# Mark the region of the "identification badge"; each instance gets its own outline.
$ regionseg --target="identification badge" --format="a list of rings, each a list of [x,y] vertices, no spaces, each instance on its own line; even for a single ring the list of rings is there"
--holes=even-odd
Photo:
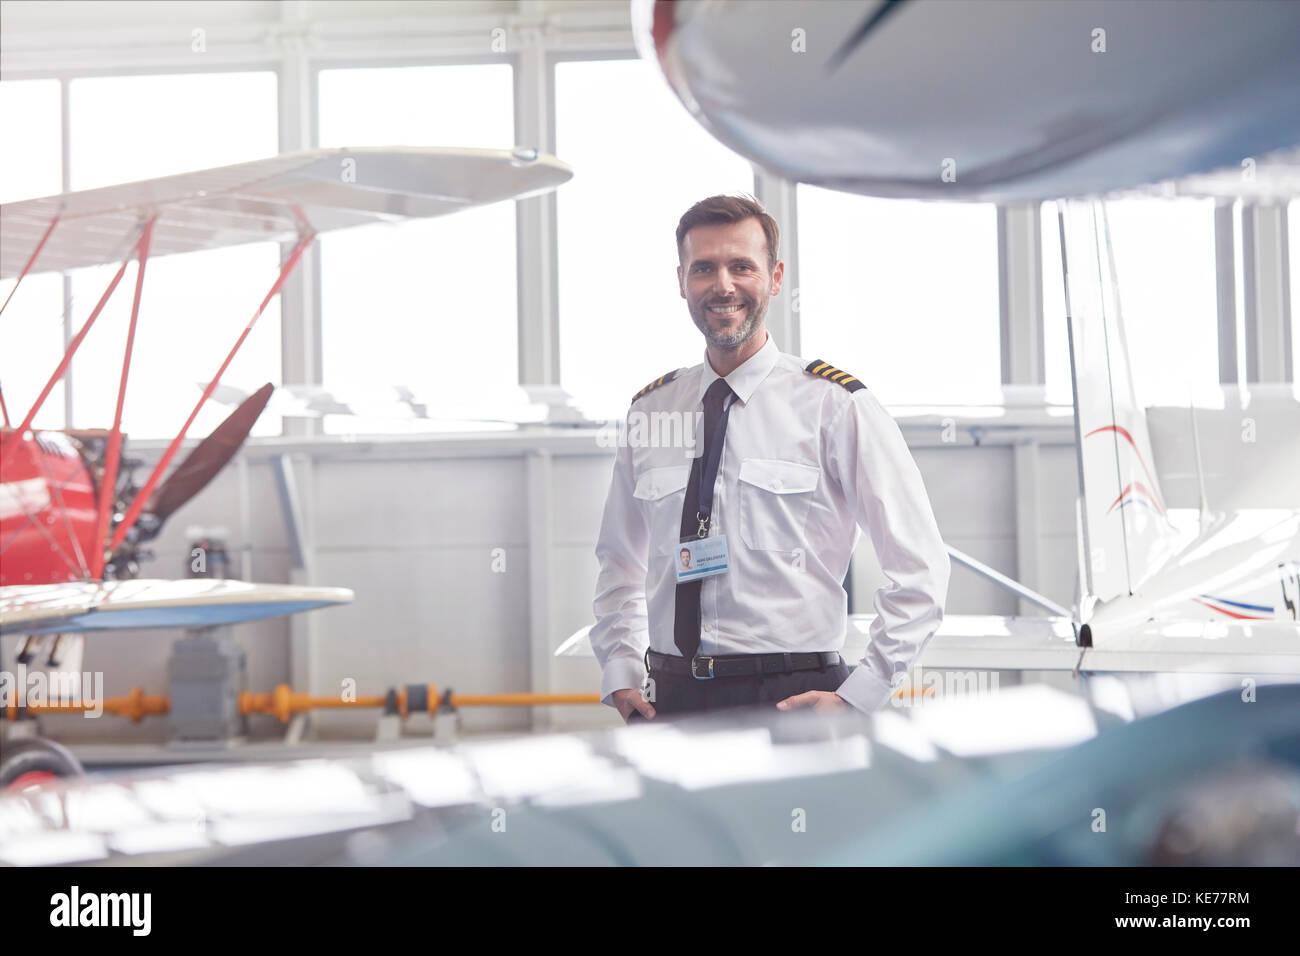
[[[720,535],[701,538],[685,538],[678,547],[676,554],[677,583],[681,583],[728,572],[729,568],[728,550],[725,535]]]

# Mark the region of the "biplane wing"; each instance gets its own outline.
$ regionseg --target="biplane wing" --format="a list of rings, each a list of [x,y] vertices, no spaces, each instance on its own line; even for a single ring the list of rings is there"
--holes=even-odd
[[[141,220],[157,214],[150,255],[156,256],[263,241],[287,241],[309,234],[371,223],[437,216],[503,200],[521,198],[552,190],[570,179],[573,171],[555,157],[529,149],[388,147],[315,149],[240,164],[0,205],[0,280],[19,275],[38,249],[29,274],[119,262]]]
[[[354,592],[344,588],[262,584],[216,579],[157,580],[131,580],[0,587],[0,635],[37,635],[55,633],[99,632],[143,628],[194,628],[233,624],[351,602]]]

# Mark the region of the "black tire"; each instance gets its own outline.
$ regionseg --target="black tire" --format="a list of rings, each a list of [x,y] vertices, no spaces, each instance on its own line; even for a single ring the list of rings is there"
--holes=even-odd
[[[3,745],[3,752],[0,756],[0,792],[24,774],[34,772],[45,772],[61,778],[84,776],[84,769],[78,760],[66,747],[52,741],[38,738],[29,738],[12,741],[6,741]]]

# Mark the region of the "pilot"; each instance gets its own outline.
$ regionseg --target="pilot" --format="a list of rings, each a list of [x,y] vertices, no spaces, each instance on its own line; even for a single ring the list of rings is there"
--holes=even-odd
[[[951,567],[919,472],[896,424],[860,379],[820,359],[809,361],[781,352],[764,325],[771,297],[780,293],[784,264],[778,260],[779,226],[753,197],[720,195],[699,201],[681,217],[677,229],[679,291],[707,345],[703,363],[667,373],[635,393],[629,413],[627,439],[619,444],[596,549],[599,568],[590,641],[603,673],[600,697],[627,721],[742,707],[874,711],[882,707],[940,623]],[[844,578],[861,528],[869,535],[888,583],[877,592],[866,657],[851,672],[840,656],[848,623]],[[682,543],[712,536],[718,571],[680,581]],[[656,417],[699,421],[703,423],[675,448],[668,442],[631,439],[656,432]],[[650,427],[633,427],[633,415]]]

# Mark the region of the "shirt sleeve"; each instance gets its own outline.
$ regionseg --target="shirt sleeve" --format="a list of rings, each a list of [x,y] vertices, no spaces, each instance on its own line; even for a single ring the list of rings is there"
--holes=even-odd
[[[611,695],[615,690],[640,687],[645,677],[644,655],[648,645],[648,618],[645,592],[649,533],[642,511],[633,495],[634,484],[631,453],[624,438],[626,431],[621,435],[596,547],[599,570],[593,607],[596,622],[591,629],[589,637],[594,654],[602,669],[601,697],[604,704],[612,706]]]
[[[951,566],[922,478],[897,424],[868,389],[852,392],[850,402],[833,420],[829,437],[830,463],[859,525],[869,535],[888,583],[875,593],[875,613],[864,658],[836,693],[860,711],[871,712],[886,706],[893,692],[893,681],[908,671],[942,621]]]

